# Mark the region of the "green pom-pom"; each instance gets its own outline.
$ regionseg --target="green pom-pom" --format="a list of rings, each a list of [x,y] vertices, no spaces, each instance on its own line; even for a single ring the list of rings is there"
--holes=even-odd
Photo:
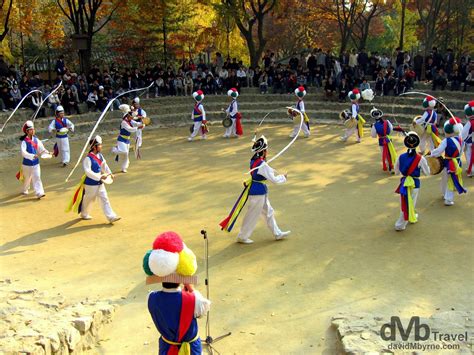
[[[145,273],[149,276],[150,276],[154,275],[149,266],[149,259],[150,255],[153,250],[148,250],[143,259],[143,268]]]

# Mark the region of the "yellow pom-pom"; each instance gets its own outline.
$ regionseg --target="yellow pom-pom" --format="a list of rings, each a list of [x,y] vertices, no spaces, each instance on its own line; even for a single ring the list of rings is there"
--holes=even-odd
[[[183,249],[179,254],[179,261],[178,266],[176,270],[177,273],[184,276],[190,276],[194,274],[196,272],[197,268],[196,256],[195,255],[185,244]]]

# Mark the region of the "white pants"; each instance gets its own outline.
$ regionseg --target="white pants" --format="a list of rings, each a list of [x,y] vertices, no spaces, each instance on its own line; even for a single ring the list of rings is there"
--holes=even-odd
[[[358,128],[356,125],[355,127],[348,129],[345,130],[345,134],[344,135],[342,138],[344,141],[346,140],[355,133],[356,133],[357,141],[360,141],[360,137],[358,135]]]
[[[41,179],[41,171],[40,166],[38,163],[37,165],[31,166],[22,165],[23,177],[24,177],[23,186],[23,194],[27,194],[32,181],[33,184],[33,188],[37,197],[44,195],[44,191],[43,186]]]
[[[305,137],[309,137],[310,133],[310,131],[306,123],[307,122],[303,122],[302,127],[301,129],[304,134]],[[299,128],[300,124],[298,123],[296,126],[295,124],[292,132],[290,135],[291,138],[293,138],[297,135]]]
[[[121,169],[122,171],[128,169],[129,165],[129,153],[130,145],[120,141],[117,141],[117,145],[112,149],[112,153],[115,154],[119,155],[122,160]]]
[[[61,162],[67,165],[70,161],[70,156],[69,139],[67,138],[57,138],[56,141],[61,158]]]
[[[194,122],[194,127],[193,131],[190,136],[191,139],[198,135],[199,132],[201,132],[201,136],[202,138],[206,138],[206,135],[202,133],[201,126],[202,128],[202,121],[197,121],[199,122]]]
[[[232,124],[230,127],[226,128],[226,130],[224,136],[224,137],[228,138],[232,136],[237,136],[236,131],[236,120],[235,118],[231,118]]]
[[[265,220],[268,227],[274,236],[281,234],[281,231],[278,226],[275,219],[274,215],[274,211],[271,205],[267,195],[249,195],[247,203],[248,208],[245,216],[243,220],[242,226],[238,235],[238,239],[244,240],[249,239],[257,224],[259,217],[262,216]]]
[[[429,146],[430,152],[434,150],[435,148],[434,143],[432,139],[430,134],[424,133],[421,137],[419,146],[420,152],[424,152],[425,150],[426,145],[428,142]]]
[[[449,202],[454,202],[454,191],[452,191],[447,187],[448,181],[448,173],[446,168],[444,168],[441,173],[441,192],[445,200]]]
[[[398,229],[405,229],[408,223],[409,222],[404,219],[404,215],[403,211],[400,211],[400,215],[398,219],[395,224],[395,228]],[[419,188],[414,188],[412,194],[413,203],[415,210],[415,214],[416,212],[416,206],[417,200],[419,193]]]
[[[81,217],[88,217],[91,206],[97,196],[99,199],[99,201],[104,214],[109,221],[117,216],[115,212],[113,211],[109,201],[106,189],[104,184],[99,185],[85,185],[85,190],[81,208]]]
[[[136,131],[136,141],[138,144],[136,145],[140,148],[142,145],[142,131],[144,130],[140,129]]]
[[[464,149],[465,156],[466,160],[466,172],[469,167],[470,162],[471,158],[472,150],[472,143],[466,143]],[[471,171],[471,174],[467,176],[473,176],[474,174],[474,164]]]

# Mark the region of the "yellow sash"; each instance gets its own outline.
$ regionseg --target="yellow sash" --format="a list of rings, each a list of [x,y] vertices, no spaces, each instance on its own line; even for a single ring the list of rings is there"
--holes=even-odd
[[[358,116],[358,120],[357,125],[359,137],[362,138],[364,133],[363,126],[366,122],[364,118],[359,114]]]
[[[457,177],[460,185],[463,186],[462,173],[462,169],[459,165],[457,158],[451,158],[447,157],[444,159],[448,159],[452,160],[455,166],[455,174]],[[456,191],[453,180],[451,174],[448,174],[448,178],[447,185],[448,189],[452,191]]]
[[[178,354],[179,355],[189,355],[191,354],[190,343],[192,343],[198,339],[199,337],[198,333],[193,339],[187,342],[183,342],[179,343],[180,342],[174,342],[167,339],[164,336],[160,337],[164,340],[163,341],[171,345],[177,346],[181,346],[180,347]]]
[[[76,213],[78,213],[80,203],[81,203],[84,190],[84,183],[86,178],[86,174],[84,174],[81,179],[79,184],[75,187],[74,193],[65,211],[65,212],[69,212],[72,211]]]
[[[397,157],[397,154],[393,144],[392,140],[390,136],[387,136],[388,140],[389,138],[388,148],[390,153],[392,164],[392,166],[395,166],[396,161]]]
[[[441,139],[434,133],[432,129],[432,125],[430,124],[428,124],[426,128],[426,132],[430,135],[432,140],[434,144],[434,147],[437,148],[440,144],[441,143]]]
[[[412,192],[415,187],[415,183],[414,179],[410,176],[406,176],[404,183],[404,186],[407,190],[408,210],[408,221],[411,223],[416,223],[417,221],[414,205],[412,196]]]

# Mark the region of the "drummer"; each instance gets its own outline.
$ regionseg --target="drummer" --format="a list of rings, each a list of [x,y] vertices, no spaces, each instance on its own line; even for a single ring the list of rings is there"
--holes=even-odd
[[[306,94],[306,90],[303,86],[299,86],[294,92],[298,100],[294,106],[295,108],[303,114],[304,122],[302,126],[301,124],[301,129],[303,133],[305,138],[309,138],[310,134],[309,118],[305,111],[305,105],[303,99]],[[300,125],[300,121],[293,118],[301,116],[299,115],[292,114],[293,119],[295,123],[293,130],[289,137],[294,138],[298,133]]]
[[[349,128],[346,128],[345,134],[340,138],[344,143],[351,136],[356,132],[357,138],[356,143],[360,143],[363,136],[363,125],[365,121],[359,113],[360,109],[358,102],[361,96],[360,91],[356,88],[349,92],[348,96],[351,101],[351,120],[355,121],[356,124]]]
[[[229,105],[225,111],[227,116],[232,122],[231,126],[227,127],[224,135],[223,136],[224,138],[228,138],[232,137],[237,138],[242,135],[242,131],[240,115],[238,107],[237,96],[238,98],[239,94],[236,88],[231,88],[226,94],[232,99]]]
[[[23,159],[20,169],[16,176],[19,181],[23,182],[23,186],[22,195],[28,195],[31,183],[33,183],[33,187],[37,198],[41,200],[45,195],[41,179],[40,158],[50,158],[51,155],[45,148],[41,140],[38,139],[35,135],[35,129],[32,121],[29,120],[25,122],[22,128],[24,135],[20,137],[21,145],[21,151]]]
[[[433,151],[440,144],[441,140],[439,137],[439,133],[438,129],[436,125],[438,119],[436,111],[435,112],[436,99],[428,95],[423,101],[423,107],[425,111],[421,117],[415,120],[416,125],[420,126],[423,129],[421,137],[420,148],[420,152],[423,154],[425,150],[426,144],[428,142],[430,151]]]
[[[378,135],[379,146],[382,153],[382,158],[383,170],[386,171],[388,170],[391,174],[394,174],[394,165],[397,158],[397,154],[392,142],[392,139],[390,135],[393,130],[393,126],[391,122],[383,118],[383,113],[381,110],[374,107],[370,112],[371,117],[375,119],[375,123],[371,126],[371,136],[376,139]]]
[[[419,177],[421,172],[425,175],[430,175],[430,170],[427,161],[422,155],[416,152],[416,148],[420,142],[419,136],[414,132],[409,132],[404,140],[404,145],[408,148],[407,152],[400,155],[396,161],[395,166],[395,171],[397,175],[403,175],[396,192],[400,194],[401,202],[401,211],[398,219],[395,224],[395,230],[400,231],[405,230],[408,223],[417,223],[418,215],[415,210],[420,187],[420,181]]]
[[[467,169],[466,169],[468,177],[474,176],[474,166],[473,168],[474,163],[473,144],[472,139],[473,141],[474,117],[474,101],[470,101],[469,103],[465,105],[464,110],[465,115],[468,120],[464,126],[462,130],[462,139],[465,145],[464,150],[465,155],[467,164]]]
[[[202,102],[204,98],[204,94],[202,90],[198,90],[192,94],[193,97],[196,102],[194,106],[193,111],[191,117],[194,123],[193,123],[191,135],[187,138],[190,143],[200,132],[201,134],[201,139],[207,139],[207,134],[208,132],[206,114]]]
[[[463,145],[462,140],[459,136],[458,128],[456,125],[456,121],[452,117],[450,120],[445,122],[444,127],[445,137],[438,147],[432,151],[430,157],[440,157],[444,152],[444,168],[442,172],[441,189],[445,205],[450,206],[454,205],[454,192],[456,191],[460,194],[468,192],[463,186],[461,162],[461,158]]]
[[[56,142],[54,146],[54,156],[61,155],[61,163],[64,168],[70,161],[70,151],[68,135],[68,131],[74,132],[74,125],[68,118],[64,117],[64,108],[61,106],[57,106],[55,113],[55,119],[51,121],[48,130],[51,134],[54,130],[56,133]]]
[[[84,158],[83,163],[84,174],[79,185],[72,198],[66,211],[73,211],[79,213],[82,219],[87,220],[93,219],[89,213],[92,204],[98,196],[104,214],[110,223],[112,223],[121,219],[113,210],[110,204],[104,182],[110,181],[113,177],[112,173],[106,162],[105,158],[102,154],[102,138],[98,135],[89,142],[90,147],[89,154]]]

